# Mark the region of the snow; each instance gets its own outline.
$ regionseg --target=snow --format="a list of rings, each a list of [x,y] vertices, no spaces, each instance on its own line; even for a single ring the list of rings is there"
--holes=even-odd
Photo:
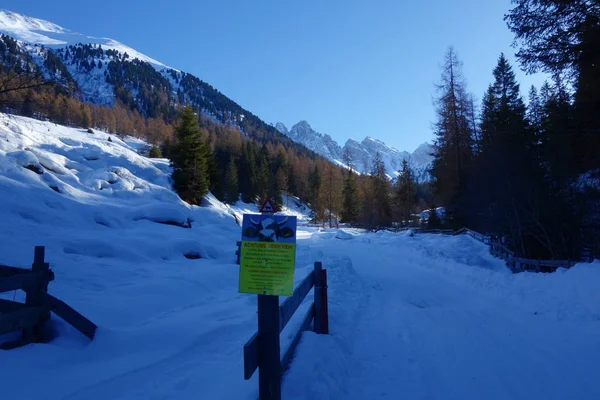
[[[126,53],[132,58],[138,58],[139,60],[147,62],[159,69],[168,67],[158,61],[143,54],[128,46],[109,38],[98,38],[77,33],[61,27],[53,23],[39,19],[26,16],[10,11],[0,9],[0,32],[11,36],[20,41],[31,44],[37,44],[52,47],[64,47],[80,43],[101,45],[105,49],[111,49],[116,50],[122,53]]]
[[[256,330],[256,296],[237,293],[238,267],[235,263],[236,242],[241,234],[237,219],[245,212],[257,212],[256,204],[225,205],[209,194],[200,207],[186,205],[170,188],[168,160],[143,157],[144,143],[132,138],[119,139],[99,131],[89,135],[86,131],[20,117],[0,115],[0,244],[0,264],[29,268],[35,245],[47,245],[46,257],[56,275],[48,291],[73,307],[99,326],[96,338],[91,342],[57,317],[52,317],[57,336],[52,342],[0,352],[0,373],[4,398],[87,399],[257,399],[258,377],[243,381],[242,347]],[[358,229],[318,229],[305,224],[311,211],[296,198],[286,196],[284,213],[299,216],[295,281],[297,285],[312,269],[314,261],[322,261],[328,275],[330,336],[304,332],[290,368],[283,379],[283,399],[320,399],[600,399],[597,360],[600,356],[600,262],[583,264],[551,274],[510,273],[501,260],[491,257],[487,246],[466,235],[453,236],[380,232],[368,233]],[[312,297],[311,293],[280,337],[285,351]],[[23,292],[0,294],[0,298],[24,300]],[[31,162],[40,163],[42,175],[23,167]]]
[[[578,266],[558,274],[510,274],[501,261],[490,257],[487,247],[467,236],[403,235],[382,232],[377,234],[358,234],[355,240],[345,242],[323,235],[315,235],[303,245],[319,247],[326,255],[323,261],[328,270],[330,309],[330,336],[304,335],[291,369],[285,378],[283,399],[397,399],[401,398],[462,399],[561,399],[568,398],[595,399],[600,397],[597,361],[600,352],[600,295],[597,290],[600,263]]]
[[[354,234],[353,236],[352,234],[340,229],[340,230],[337,231],[335,236],[337,239],[344,240],[350,240],[354,238]]]

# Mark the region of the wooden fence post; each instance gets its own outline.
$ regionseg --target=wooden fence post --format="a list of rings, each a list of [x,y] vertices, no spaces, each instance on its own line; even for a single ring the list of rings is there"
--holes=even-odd
[[[258,295],[258,356],[259,378],[259,400],[281,400],[281,374],[280,351],[279,322],[279,297],[270,295]]]
[[[44,293],[47,293],[49,280],[45,280],[34,286],[26,290],[26,299],[25,304],[30,307],[43,305]],[[50,310],[48,309],[43,312],[35,325],[30,328],[26,328],[22,330],[22,339],[27,339],[35,341],[41,341],[43,334],[43,326],[50,317]],[[40,275],[49,273],[49,263],[45,262],[45,246],[36,246],[34,250],[34,261],[32,265],[32,272],[36,273],[40,273]]]
[[[315,279],[314,298],[315,309],[314,330],[316,334],[329,334],[328,323],[328,311],[327,288],[327,271],[322,268],[322,262],[315,262],[314,267],[314,281]]]

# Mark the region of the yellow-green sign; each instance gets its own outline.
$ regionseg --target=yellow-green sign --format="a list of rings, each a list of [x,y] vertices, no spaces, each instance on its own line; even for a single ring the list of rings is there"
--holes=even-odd
[[[292,296],[293,288],[295,264],[295,249],[296,217],[273,215],[257,215],[245,214],[242,226],[242,238],[240,258],[239,292],[283,296]]]

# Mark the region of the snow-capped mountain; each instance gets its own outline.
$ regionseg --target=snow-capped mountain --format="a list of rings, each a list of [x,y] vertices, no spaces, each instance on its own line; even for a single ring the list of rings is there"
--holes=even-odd
[[[431,165],[434,148],[430,143],[423,143],[412,153],[405,151],[400,151],[375,138],[367,137],[361,142],[349,138],[343,148],[328,135],[316,131],[305,121],[301,121],[288,130],[286,126],[280,122],[275,125],[277,130],[299,143],[338,164],[347,166],[348,157],[353,168],[360,173],[369,173],[377,153],[379,153],[386,167],[386,173],[391,177],[395,177],[402,165],[403,159],[407,160],[418,181],[425,181],[429,179],[429,174],[428,170]]]
[[[136,58],[162,68],[167,67],[158,61],[143,54],[130,47],[110,38],[98,38],[71,31],[51,22],[26,16],[6,10],[0,8],[0,32],[11,36],[20,41],[32,44],[42,45],[49,47],[56,48],[79,44],[79,43],[100,45],[105,49],[110,49],[115,50],[121,53],[126,53],[132,58]]]
[[[329,135],[320,133],[312,129],[312,128],[307,121],[300,121],[289,130],[281,123],[277,123],[276,127],[281,133],[286,135],[296,142],[301,144],[313,151],[333,161],[342,161],[342,149]]]

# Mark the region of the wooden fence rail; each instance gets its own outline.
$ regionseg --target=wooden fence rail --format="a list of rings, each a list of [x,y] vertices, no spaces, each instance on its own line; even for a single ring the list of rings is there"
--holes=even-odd
[[[249,380],[256,370],[259,369],[259,400],[281,400],[281,378],[283,373],[288,368],[303,331],[309,330],[312,322],[314,332],[321,334],[328,334],[329,330],[328,322],[327,271],[323,269],[321,262],[316,262],[313,270],[295,289],[292,295],[278,306],[278,296],[265,296],[259,295],[259,318],[258,330],[245,345],[243,350],[244,358],[244,379]],[[299,328],[294,336],[290,345],[281,358],[279,336],[310,291],[314,286],[314,299],[303,318]],[[277,303],[276,311],[270,313],[266,308],[261,309],[261,301],[271,301],[275,299]]]
[[[544,272],[550,272],[554,271],[560,267],[569,268],[574,264],[572,260],[552,260],[530,259],[517,257],[515,252],[511,250],[505,245],[498,241],[493,240],[490,236],[479,233],[463,227],[454,234],[467,234],[481,242],[489,245],[491,254],[495,257],[503,259],[511,270],[515,273],[527,271]]]
[[[489,245],[490,252],[493,256],[504,260],[513,273],[528,271],[543,272],[550,272],[554,271],[560,267],[569,268],[575,264],[572,260],[550,260],[530,259],[517,257],[515,252],[511,250],[504,244],[494,239],[489,235],[482,234],[465,227],[455,231],[443,229],[438,230],[414,229],[415,233],[438,233],[458,235],[462,234],[466,234],[483,243]]]
[[[50,312],[53,312],[91,339],[95,336],[96,326],[65,303],[51,295],[47,293],[49,283],[54,280],[55,276],[49,265],[45,260],[45,246],[36,246],[34,253],[34,260],[32,270],[0,265],[0,293],[18,290],[23,290],[26,294],[26,299],[24,303],[4,299],[0,299],[0,335],[20,331],[20,338],[0,343],[0,349],[6,350],[32,343],[49,341],[49,338],[43,327],[50,318]]]

